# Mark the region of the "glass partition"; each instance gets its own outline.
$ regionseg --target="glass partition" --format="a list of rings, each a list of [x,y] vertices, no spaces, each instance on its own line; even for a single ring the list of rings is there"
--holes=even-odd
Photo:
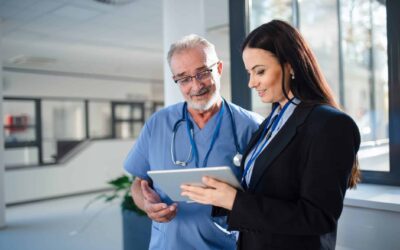
[[[20,97],[5,97],[3,104],[4,114],[3,119],[4,123],[5,153],[5,164],[7,169],[55,164],[62,162],[71,155],[71,151],[88,139],[104,139],[115,138],[132,139],[138,137],[146,119],[152,114],[163,107],[163,102],[114,102],[110,100],[94,100],[59,98],[47,98],[39,99]]]
[[[4,161],[5,165],[9,167],[14,167],[39,164],[38,153],[38,139],[36,133],[37,126],[36,122],[37,118],[36,109],[37,100],[31,99],[14,99],[10,98],[3,101],[3,116],[4,132],[3,130],[5,144]]]
[[[54,163],[64,153],[59,152],[64,145],[84,140],[86,138],[85,131],[85,122],[84,111],[85,109],[83,101],[68,101],[44,100],[42,103],[42,121],[43,131],[42,135],[43,157],[43,161],[46,163]]]
[[[111,106],[110,102],[92,101],[88,103],[89,107],[89,138],[112,138],[112,131],[111,124],[112,120],[111,113]]]
[[[6,100],[3,102],[4,122],[4,136],[6,144],[10,145],[14,145],[23,143],[36,141],[35,132],[36,125],[35,100]]]

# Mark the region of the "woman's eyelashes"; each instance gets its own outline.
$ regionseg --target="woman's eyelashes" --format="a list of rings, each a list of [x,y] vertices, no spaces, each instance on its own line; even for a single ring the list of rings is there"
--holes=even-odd
[[[265,70],[263,69],[259,70],[258,71],[257,69],[256,74],[260,76],[264,74]]]

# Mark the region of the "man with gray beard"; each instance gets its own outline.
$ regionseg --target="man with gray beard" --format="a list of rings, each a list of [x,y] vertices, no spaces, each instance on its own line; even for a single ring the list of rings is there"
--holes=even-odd
[[[214,45],[203,38],[196,35],[189,35],[171,45],[167,58],[172,74],[173,79],[183,95],[185,102],[172,105],[161,110],[154,114],[145,124],[138,139],[128,155],[124,165],[125,170],[136,177],[131,189],[133,199],[137,206],[147,213],[148,217],[152,219],[152,231],[149,249],[236,249],[236,234],[226,230],[226,217],[211,217],[211,206],[194,203],[179,202],[175,203],[156,185],[149,185],[150,179],[147,174],[148,170],[176,169],[219,166],[230,166],[237,177],[241,177],[240,163],[242,154],[252,134],[258,127],[263,118],[224,100],[220,94],[220,82],[223,66],[223,62],[218,58]]]

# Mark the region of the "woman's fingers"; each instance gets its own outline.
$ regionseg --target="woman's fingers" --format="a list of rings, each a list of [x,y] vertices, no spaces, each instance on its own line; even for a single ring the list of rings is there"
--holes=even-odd
[[[190,199],[196,202],[204,204],[209,204],[217,206],[223,207],[230,210],[232,209],[233,204],[237,191],[236,189],[225,183],[214,179],[209,177],[203,177],[203,183],[208,187],[202,187],[187,185],[182,185],[181,187],[182,191],[181,195],[186,196]]]
[[[225,183],[215,179],[211,177],[206,176],[202,178],[202,182],[208,187],[214,188],[216,189],[222,187],[223,185],[227,185]]]

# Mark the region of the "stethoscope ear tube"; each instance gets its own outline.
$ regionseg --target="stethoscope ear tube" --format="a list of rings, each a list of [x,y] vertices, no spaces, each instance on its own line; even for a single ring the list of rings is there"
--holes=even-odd
[[[223,97],[224,104],[225,102],[230,116],[231,125],[233,133],[234,141],[236,149],[236,153],[234,157],[233,158],[233,163],[236,167],[240,167],[243,156],[239,146],[238,138],[237,134],[236,125],[234,118],[233,112],[232,112],[231,108],[224,98]]]

